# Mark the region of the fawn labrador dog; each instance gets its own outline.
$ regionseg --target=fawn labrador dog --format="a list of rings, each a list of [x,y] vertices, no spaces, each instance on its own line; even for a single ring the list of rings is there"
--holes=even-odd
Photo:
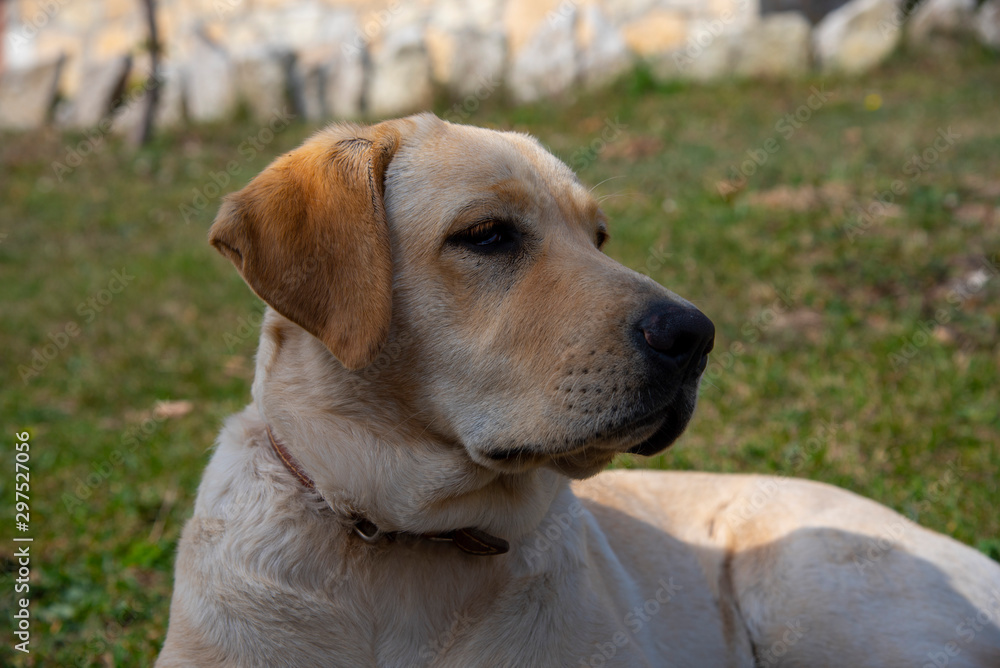
[[[180,543],[169,629],[157,666],[553,666],[1000,666],[1000,566],[972,549],[923,528],[871,501],[824,484],[764,476],[603,470],[618,453],[658,454],[680,435],[694,411],[698,383],[714,338],[713,324],[690,303],[601,253],[607,222],[596,201],[570,170],[528,136],[446,123],[429,114],[369,126],[336,125],[278,159],[241,191],[227,198],[210,232],[211,242],[270,307],[263,322],[251,406],[225,423]]]

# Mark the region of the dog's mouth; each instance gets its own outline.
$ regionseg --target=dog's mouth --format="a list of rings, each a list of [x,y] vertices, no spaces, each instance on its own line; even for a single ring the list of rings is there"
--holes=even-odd
[[[656,427],[649,436],[626,450],[626,452],[643,456],[651,456],[659,453],[671,446],[680,436],[686,428],[694,412],[694,402],[686,400],[685,395],[681,394],[665,408]]]
[[[572,477],[586,477],[602,470],[617,454],[628,453],[649,456],[665,450],[682,434],[693,413],[693,403],[686,399],[687,392],[681,391],[676,394],[670,402],[635,416],[629,416],[609,426],[591,427],[586,434],[554,447],[542,444],[523,445],[480,451],[476,458],[482,466],[507,473],[517,473],[544,466],[554,469]]]

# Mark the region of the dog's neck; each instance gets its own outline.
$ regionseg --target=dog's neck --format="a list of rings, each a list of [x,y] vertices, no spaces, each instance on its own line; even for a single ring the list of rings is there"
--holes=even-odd
[[[509,542],[472,527],[464,528],[431,534],[406,534],[412,537],[430,540],[450,542],[467,554],[479,556],[493,556],[505,553],[509,550]],[[274,434],[270,426],[265,424],[266,435],[273,452],[286,468],[300,483],[304,490],[316,491],[315,484],[283,443]],[[395,533],[387,533],[365,517],[345,517],[352,525],[356,535],[367,542],[392,540],[401,534]]]
[[[539,525],[558,493],[568,484],[567,478],[546,469],[513,474],[502,474],[475,464],[460,445],[440,439],[417,415],[408,415],[405,407],[396,405],[362,379],[343,368],[315,338],[269,309],[262,327],[253,392],[262,419],[279,435],[284,446],[313,482],[316,489],[336,513],[368,519],[382,531],[431,534],[472,527],[512,542],[532,531]]]

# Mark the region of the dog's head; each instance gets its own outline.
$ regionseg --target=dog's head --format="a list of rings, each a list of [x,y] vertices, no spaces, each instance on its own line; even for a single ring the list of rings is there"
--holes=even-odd
[[[621,451],[650,455],[667,447],[682,433],[694,409],[697,386],[714,339],[714,325],[690,303],[609,258],[601,249],[608,236],[606,219],[593,196],[564,165],[528,136],[446,123],[428,114],[367,127],[343,125],[327,129],[276,161],[224,205],[210,233],[211,243],[232,261],[255,292],[276,311],[323,343],[330,356],[322,373],[341,376],[352,399],[391,414],[386,421],[415,420],[449,448],[461,447],[476,464],[494,471],[513,472],[546,465],[573,476],[593,475]]]

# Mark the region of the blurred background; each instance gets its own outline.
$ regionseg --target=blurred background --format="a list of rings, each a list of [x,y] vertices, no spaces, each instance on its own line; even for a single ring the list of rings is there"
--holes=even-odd
[[[370,121],[429,109],[448,121],[530,132],[594,187],[612,224],[608,254],[691,300],[715,321],[719,332],[695,419],[676,446],[649,461],[624,456],[616,466],[774,473],[827,481],[876,499],[914,520],[1000,558],[1000,343],[1000,0],[864,0],[817,2],[785,0],[422,0],[0,0],[0,354],[3,445],[0,617],[10,620],[20,604],[15,537],[32,536],[30,576],[31,654],[0,646],[0,665],[127,666],[151,664],[165,635],[176,544],[221,421],[247,404],[262,305],[205,237],[223,195],[240,188],[273,159],[331,121]],[[15,521],[15,433],[30,435],[30,521],[23,531]],[[879,566],[877,545],[857,562],[861,569]]]

